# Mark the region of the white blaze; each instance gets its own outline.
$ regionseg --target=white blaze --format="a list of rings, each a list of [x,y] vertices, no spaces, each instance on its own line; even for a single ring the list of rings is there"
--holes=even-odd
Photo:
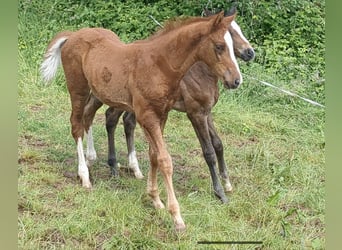
[[[249,42],[245,37],[242,32],[240,27],[235,21],[235,19],[231,24],[231,26],[239,35],[242,39],[243,40],[247,43],[249,43]]]
[[[241,84],[243,80],[242,81],[242,76],[234,53],[233,42],[232,38],[229,31],[227,31],[224,36],[224,38],[228,47],[230,56],[238,71],[240,80],[240,84]]]

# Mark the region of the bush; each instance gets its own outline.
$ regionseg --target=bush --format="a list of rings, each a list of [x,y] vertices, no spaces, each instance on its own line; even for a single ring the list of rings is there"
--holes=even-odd
[[[152,0],[121,1],[115,0],[110,1],[102,0],[95,1],[87,0],[80,1],[70,0],[63,0],[54,2],[37,0],[19,0],[19,19],[28,14],[43,23],[48,35],[47,40],[51,38],[56,31],[56,28],[63,29],[71,28],[75,30],[84,27],[102,27],[110,29],[117,33],[124,42],[128,42],[145,38],[155,31],[159,26],[148,16],[152,16],[161,23],[170,18],[181,15],[190,16],[198,16],[202,14],[204,8],[211,10],[229,9],[234,4],[238,10],[237,20],[245,34],[256,49],[256,57],[254,63],[262,64],[266,71],[274,74],[281,75],[283,79],[290,82],[294,79],[304,79],[304,87],[311,96],[319,101],[324,101],[324,85],[325,63],[324,59],[325,45],[325,0],[308,0],[266,1],[254,0],[226,1],[190,0],[184,1]],[[24,43],[21,38],[19,33],[19,43]]]
[[[319,101],[324,103],[324,87],[325,65],[324,55],[325,53],[325,0],[300,1],[291,0],[285,1],[239,1],[238,8],[243,19],[244,29],[249,32],[249,39],[256,45],[257,53],[256,62],[264,65],[265,69],[282,76],[283,79],[289,82],[294,79],[306,79],[302,83],[306,90],[306,94]],[[293,82],[298,85],[298,80]]]

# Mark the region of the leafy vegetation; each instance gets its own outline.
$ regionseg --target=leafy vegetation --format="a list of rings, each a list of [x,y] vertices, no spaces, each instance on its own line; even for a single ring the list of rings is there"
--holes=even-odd
[[[27,13],[33,16],[39,17],[39,21],[44,24],[44,41],[48,40],[60,29],[78,29],[82,27],[102,27],[110,29],[117,33],[122,40],[126,42],[145,38],[155,31],[158,27],[152,20],[150,16],[161,22],[173,17],[183,15],[189,16],[201,15],[204,8],[218,11],[222,9],[228,10],[231,6],[236,6],[238,10],[238,21],[244,32],[256,49],[257,54],[255,62],[263,65],[265,69],[271,73],[280,74],[285,81],[298,78],[305,78],[306,82],[301,82],[299,88],[305,89],[307,95],[316,100],[324,103],[324,84],[325,62],[324,58],[325,48],[325,0],[300,1],[296,0],[280,1],[260,1],[256,0],[230,1],[191,0],[183,1],[169,1],[165,0],[153,1],[120,1],[116,0],[112,1],[101,0],[97,1],[78,1],[68,0],[51,3],[39,1],[20,0],[19,5],[19,10],[21,14]],[[288,87],[293,88],[290,83]]]
[[[21,249],[207,249],[208,245],[198,245],[197,241],[263,240],[263,249],[323,249],[325,241],[324,199],[325,195],[324,154],[324,109],[258,84],[254,78],[269,82],[324,104],[324,1],[293,1],[234,1],[239,13],[237,20],[246,36],[254,46],[257,54],[253,63],[239,62],[244,76],[244,83],[238,90],[227,92],[221,88],[219,101],[213,110],[215,123],[225,147],[225,157],[229,167],[234,189],[228,205],[222,205],[212,194],[210,176],[197,139],[189,121],[183,113],[171,111],[165,130],[165,137],[175,166],[174,183],[184,219],[188,227],[184,234],[178,235],[174,233],[168,211],[155,211],[146,195],[146,180],[137,180],[125,168],[127,161],[123,127],[119,126],[117,133],[118,158],[121,164],[121,179],[111,179],[106,162],[106,141],[104,125],[104,108],[100,109],[94,121],[94,133],[98,159],[91,172],[95,189],[87,193],[72,173],[76,174],[76,152],[69,125],[70,103],[62,70],[52,85],[43,86],[38,70],[48,42],[57,32],[67,29],[74,30],[87,26],[100,26],[114,30],[125,43],[146,37],[159,28],[149,15],[161,23],[170,18],[182,15],[201,15],[203,8],[216,9],[228,8],[234,3],[227,1],[189,0],[185,1],[146,0],[128,1],[81,1],[65,0],[59,1],[19,0],[18,44],[19,77],[18,90],[19,99],[18,200],[18,245]],[[136,135],[138,155],[143,173],[147,176],[148,164],[147,145],[141,129],[137,128]],[[232,249],[256,249],[259,245],[245,245]],[[165,197],[165,191],[160,177],[161,197]],[[209,245],[214,249],[222,249],[222,245]]]

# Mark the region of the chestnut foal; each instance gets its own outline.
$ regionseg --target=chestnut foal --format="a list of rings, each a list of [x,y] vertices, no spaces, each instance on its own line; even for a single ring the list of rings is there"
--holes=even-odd
[[[198,62],[193,65],[180,82],[180,91],[177,100],[172,108],[182,112],[186,112],[193,126],[200,143],[204,157],[209,168],[215,195],[224,203],[228,202],[224,190],[228,192],[232,191],[232,186],[229,177],[224,157],[222,141],[218,135],[214,126],[211,110],[218,100],[219,91],[218,86],[218,78],[210,69],[207,65],[202,62]],[[120,117],[124,111],[111,107],[106,110],[106,127],[108,139],[108,163],[110,167],[112,175],[116,176],[118,174],[115,147],[115,130]],[[139,179],[144,177],[139,167],[134,144],[134,131],[136,124],[134,113],[125,112],[123,116],[124,125],[128,154],[128,167],[133,170],[135,177]],[[243,34],[238,24],[234,20],[229,27],[228,31],[232,38],[235,55],[245,61],[251,61],[254,57],[254,50]],[[96,97],[92,96],[89,100],[86,109],[85,116],[92,116],[88,112],[93,113],[95,109],[101,108],[102,104]],[[217,163],[220,175],[224,183],[224,189],[222,186],[217,175],[216,170]],[[88,143],[88,151],[95,152],[92,143]],[[94,140],[89,137],[89,141]]]
[[[103,103],[112,107],[135,113],[136,119],[142,128],[149,144],[150,169],[148,174],[147,191],[157,209],[165,207],[160,199],[157,182],[157,169],[162,174],[167,193],[167,205],[174,222],[175,230],[180,231],[185,229],[185,224],[181,215],[179,205],[175,195],[172,180],[173,168],[172,161],[163,138],[163,132],[168,113],[174,104],[180,91],[180,80],[193,64],[198,61],[204,61],[216,75],[222,77],[227,86],[237,87],[241,81],[241,76],[236,63],[232,58],[231,52],[224,39],[225,33],[235,16],[224,17],[223,12],[206,18],[189,18],[185,20],[171,22],[156,34],[144,40],[127,44],[112,38],[114,33],[108,30],[97,28],[86,28],[73,32],[68,31],[59,33],[49,43],[41,69],[44,80],[50,80],[54,77],[60,62],[62,63],[72,106],[71,118],[72,134],[77,145],[78,159],[78,173],[84,187],[91,188],[91,184],[86,159],[92,160],[93,154],[84,156],[83,143],[84,132],[88,132],[92,121],[84,120],[84,113],[88,98],[92,94]]]

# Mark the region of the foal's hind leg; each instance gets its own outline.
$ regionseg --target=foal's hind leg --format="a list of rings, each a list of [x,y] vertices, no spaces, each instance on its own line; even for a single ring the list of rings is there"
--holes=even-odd
[[[89,177],[89,171],[86,162],[84,154],[83,145],[82,140],[83,142],[84,128],[83,119],[84,109],[86,105],[90,90],[88,86],[87,81],[82,73],[81,69],[77,70],[74,65],[63,65],[67,82],[67,86],[70,94],[72,109],[70,120],[72,128],[72,135],[74,139],[77,144],[78,160],[78,174],[82,181],[82,186],[88,188],[92,187]]]
[[[139,164],[136,155],[134,140],[134,132],[136,125],[136,119],[134,113],[126,112],[125,113],[123,117],[125,134],[126,136],[126,141],[128,153],[128,163],[129,167],[133,170],[134,174],[137,179],[141,179],[144,177],[139,167]]]
[[[118,171],[115,147],[115,130],[118,123],[119,119],[123,112],[122,110],[115,109],[111,107],[107,109],[105,113],[106,117],[106,127],[108,143],[108,165],[110,166],[111,174],[114,176],[118,176]]]
[[[78,160],[78,174],[82,181],[82,186],[86,187],[87,188],[91,188],[92,186],[89,177],[89,171],[86,162],[83,149],[83,137],[84,129],[82,121],[83,111],[83,107],[85,106],[86,102],[86,98],[81,98],[77,95],[71,94],[72,106],[72,112],[70,120],[71,120],[72,128],[72,134],[77,144]]]
[[[228,199],[225,194],[216,172],[216,157],[214,148],[211,142],[211,137],[210,139],[208,124],[206,115],[197,112],[195,113],[187,113],[188,117],[190,120],[193,126],[202,148],[202,151],[207,164],[211,175],[212,183],[215,194],[223,203],[227,203]]]
[[[222,142],[217,133],[213,123],[212,114],[210,113],[208,117],[208,125],[212,144],[215,150],[216,155],[218,162],[219,169],[221,177],[224,182],[225,191],[230,192],[234,189],[233,188],[229,178],[228,172],[224,158],[224,150]]]
[[[87,147],[86,154],[87,166],[91,166],[96,159],[97,157],[96,151],[94,146],[94,142],[92,132],[92,123],[97,110],[104,104],[92,94],[89,97],[87,104],[84,111],[83,119],[85,130],[87,134]]]

